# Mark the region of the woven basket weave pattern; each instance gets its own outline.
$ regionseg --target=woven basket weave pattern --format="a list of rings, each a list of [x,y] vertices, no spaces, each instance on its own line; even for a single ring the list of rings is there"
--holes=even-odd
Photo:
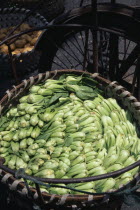
[[[55,17],[61,13],[63,11],[64,7],[64,0],[44,0],[44,2],[42,4],[37,10],[41,15],[43,15],[48,18],[51,19]],[[38,0],[12,0],[12,2],[20,6],[21,7],[23,7],[31,9],[40,1]]]
[[[34,77],[30,77],[28,80],[24,80],[21,84],[15,87],[15,85],[13,90],[9,91],[7,91],[7,93],[0,102],[0,113],[2,113],[6,107],[10,106],[13,102],[27,92],[32,85],[37,84],[44,81],[49,78],[53,78],[56,79],[61,75],[65,73],[73,73],[79,75],[84,74],[82,73],[88,74],[93,78],[95,78],[98,82],[100,87],[105,91],[107,96],[117,98],[120,103],[126,107],[133,113],[136,120],[137,120],[138,124],[140,124],[140,103],[127,91],[121,86],[119,85],[115,82],[111,82],[101,77],[97,74],[93,74],[93,75],[86,72],[73,70],[60,70],[56,71],[53,71],[44,73]],[[102,201],[103,197],[105,200],[105,196],[81,195],[62,195],[64,196],[45,194],[47,193],[42,193],[42,195],[44,199],[47,203],[54,203],[54,205],[59,203],[59,205],[65,204],[66,206],[70,206],[75,204],[77,205],[81,205],[81,203],[90,201],[91,203],[98,202]],[[6,183],[12,191],[13,189],[23,195],[28,195],[28,193],[27,189],[22,181],[20,180],[15,179],[13,175],[1,169],[0,168],[0,173],[2,177],[2,178],[1,182]],[[33,196],[36,201],[38,200],[39,196],[36,190],[35,189],[31,189]],[[132,181],[134,186],[139,179],[139,176],[138,176]],[[124,186],[120,188],[121,190]],[[130,185],[131,183],[127,184]]]

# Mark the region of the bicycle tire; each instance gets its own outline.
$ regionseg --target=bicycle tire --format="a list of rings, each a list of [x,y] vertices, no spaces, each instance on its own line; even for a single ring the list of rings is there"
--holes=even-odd
[[[140,41],[140,30],[137,29],[140,28],[140,18],[138,15],[137,9],[124,5],[117,4],[113,5],[109,3],[98,4],[98,30],[102,31],[106,31],[115,36],[119,36],[129,40],[138,45]],[[62,30],[58,28],[56,29],[47,29],[39,41],[37,46],[37,49],[42,51],[42,55],[40,60],[39,71],[43,72],[47,70],[52,70],[52,64],[58,50],[62,47],[63,43],[71,37],[78,32],[78,28],[74,30],[73,27],[67,27]],[[85,7],[79,8],[72,10],[65,14],[57,18],[53,22],[53,24],[70,24],[71,26],[74,24],[80,24],[84,25],[93,26],[93,15],[91,6],[87,6]],[[135,54],[136,59],[132,58],[135,62],[138,56],[139,48]],[[125,72],[120,74],[122,78],[126,72],[126,69]],[[116,80],[120,81],[117,77]],[[55,47],[54,44],[54,40],[55,42]],[[118,70],[117,74],[118,76]]]

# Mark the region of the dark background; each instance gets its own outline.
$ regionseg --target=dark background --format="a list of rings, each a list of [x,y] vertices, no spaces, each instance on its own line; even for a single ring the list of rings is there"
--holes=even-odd
[[[29,201],[29,204],[27,201],[23,201],[23,204],[22,202],[19,208],[18,201],[13,202],[15,203],[10,203],[8,206],[7,194],[8,190],[2,185],[0,185],[0,210],[29,210],[33,209],[32,205]],[[11,82],[8,77],[8,79],[0,78],[0,95],[3,95],[3,90],[10,88]],[[79,3],[79,0],[65,0],[65,11],[66,11],[73,8],[74,7],[78,7]],[[137,6],[139,5],[140,7],[140,0],[118,0],[117,3],[123,3],[128,5]],[[134,204],[134,207],[129,207],[126,205],[124,203],[121,209],[122,210],[140,210],[140,206],[138,207],[137,208]],[[90,0],[85,0],[85,4],[86,4],[90,3]],[[97,1],[100,2],[106,2],[108,1],[102,0]],[[0,68],[3,68],[2,65]],[[109,209],[111,210],[110,207]]]

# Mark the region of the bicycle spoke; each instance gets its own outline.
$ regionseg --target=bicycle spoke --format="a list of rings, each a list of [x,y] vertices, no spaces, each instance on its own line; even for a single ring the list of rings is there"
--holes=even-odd
[[[84,53],[83,67],[83,70],[85,70],[87,58],[88,46],[89,32],[89,30],[88,30],[86,31],[85,32],[85,40]]]
[[[62,66],[58,63],[53,60],[52,61],[52,57],[51,59],[48,55],[47,58],[49,61],[50,59],[52,63],[60,67],[61,68],[63,68],[63,66]]]
[[[53,42],[53,45],[55,45],[55,47],[57,47],[57,49],[60,49],[60,54],[62,54],[64,57],[68,62],[71,65],[71,67],[73,67],[73,65],[72,62],[69,60],[68,56],[65,55],[65,53],[63,52],[64,51],[67,53],[63,48],[57,45],[57,43],[56,42]],[[63,50],[63,51],[62,50]],[[66,66],[66,65],[65,65]],[[68,66],[67,67],[68,67]]]
[[[72,58],[77,62],[79,63],[79,61],[71,54],[70,53],[70,52],[63,47],[61,48]]]
[[[132,86],[131,93],[134,94],[135,90],[135,88],[137,80],[137,66],[136,69],[134,73],[133,81],[132,82]]]
[[[110,41],[106,40],[106,47],[105,52],[106,50],[105,55],[106,55],[105,58],[106,56],[105,65],[105,70],[106,70],[109,64],[109,60],[108,62],[109,58],[109,49],[110,45],[109,47],[109,42]],[[107,40],[107,37],[106,38]]]
[[[128,74],[122,78],[123,80],[127,79],[127,78],[132,76],[133,74],[134,76],[135,69],[134,71]]]
[[[129,42],[126,48],[126,40],[125,38],[125,43],[124,50],[125,48],[124,55],[124,56],[122,60],[124,61],[126,58],[127,53],[131,42],[129,39]]]
[[[84,55],[84,50],[83,52],[82,48],[79,43],[75,36],[75,34],[73,37],[79,47],[79,49],[78,50],[82,53],[80,54]],[[78,35],[77,34],[77,36],[78,36]]]
[[[103,53],[104,52],[103,45],[104,41],[105,42],[103,33],[102,32],[99,34],[100,40],[99,45],[98,49],[99,47],[99,63],[101,63],[101,72],[103,73],[105,70],[105,64],[104,60],[103,56],[104,58]]]
[[[81,53],[82,56],[85,53],[81,52],[81,49],[79,49],[74,42],[72,42],[71,40],[68,41],[75,47],[75,49],[77,49],[79,51],[79,53]],[[73,37],[74,38],[74,37]],[[77,40],[77,39],[76,40]],[[77,41],[76,42],[77,42]]]
[[[51,55],[53,59],[52,65],[53,63],[53,69],[58,67],[65,68],[71,68],[87,70],[93,73],[93,58],[95,55],[93,46],[95,46],[95,41],[98,49],[98,57],[96,52],[98,59],[99,72],[104,76],[112,80],[119,80],[121,83],[123,79],[127,83],[132,84],[132,77],[136,71],[133,70],[135,61],[136,61],[140,50],[140,46],[135,46],[135,42],[132,41],[123,37],[117,33],[117,34],[107,31],[100,29],[97,33],[97,37],[92,29],[88,29],[87,28],[77,31],[71,30],[71,33],[67,32],[65,36],[61,39],[57,41],[57,39],[50,41],[56,50],[50,52],[50,59],[48,55],[48,57],[51,61]],[[136,83],[136,79],[133,79],[133,83]],[[95,62],[95,57],[94,60]]]
[[[119,44],[118,40],[118,36],[117,36],[113,34],[110,35],[109,45],[110,49],[109,56],[109,78],[110,76],[111,80],[114,80],[115,78],[117,68],[118,62],[118,42]]]
[[[75,53],[71,48],[69,44],[67,42],[65,43],[68,47],[70,51],[71,49],[71,51],[73,54],[75,58],[79,63],[80,64],[82,65],[81,61],[79,59]]]
[[[122,64],[119,70],[119,73],[120,77],[123,77],[129,69],[134,63],[138,56],[140,51],[140,46],[138,45],[136,45],[136,46],[129,55],[126,60],[125,59],[123,63],[122,61]]]
[[[85,46],[85,42],[84,41],[82,32],[80,31],[79,33],[81,37],[81,40],[83,44],[83,46]]]
[[[70,68],[63,62],[64,61],[59,58],[61,57],[56,55],[56,57],[59,61],[61,63],[68,69]]]
[[[58,53],[54,56],[57,57],[58,60],[63,63],[64,66],[68,68],[74,68],[74,63],[72,63],[72,60],[71,62],[70,57],[74,59],[75,61],[79,63],[79,60],[75,58],[77,58],[77,57],[72,55],[69,51],[65,49],[66,48],[62,46],[58,46],[57,43],[53,42],[53,45],[58,49],[59,53],[59,56]],[[70,67],[67,66],[64,62],[66,60],[67,60],[70,65]],[[63,57],[64,55],[65,59],[63,58],[62,58],[64,61],[62,61],[60,57]],[[65,52],[68,56],[69,54],[69,57],[65,55]],[[66,42],[65,44],[67,44]],[[63,53],[62,51],[63,49]],[[73,54],[73,51],[72,52]]]
[[[73,63],[69,60],[68,56],[65,55],[61,49],[60,53],[62,53],[62,54],[66,60],[67,60],[71,67],[72,69],[73,67]]]

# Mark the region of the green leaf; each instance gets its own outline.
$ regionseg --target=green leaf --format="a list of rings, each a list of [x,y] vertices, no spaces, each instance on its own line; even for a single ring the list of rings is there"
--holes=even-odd
[[[65,146],[67,147],[71,145],[73,141],[73,138],[71,137],[67,137],[65,140]]]
[[[5,123],[6,123],[8,119],[7,118],[6,116],[2,116],[0,119],[0,127]]]
[[[76,92],[76,96],[83,100],[85,100],[94,99],[97,95],[97,93],[90,93],[84,92],[81,90],[77,91]]]
[[[52,96],[48,104],[49,106],[58,101],[60,97],[64,97],[64,98],[68,96],[68,93],[57,93],[53,96]]]
[[[87,86],[94,88],[96,88],[96,87],[98,84],[98,82],[90,77],[86,76],[85,76],[83,77],[82,78],[82,83]]]

